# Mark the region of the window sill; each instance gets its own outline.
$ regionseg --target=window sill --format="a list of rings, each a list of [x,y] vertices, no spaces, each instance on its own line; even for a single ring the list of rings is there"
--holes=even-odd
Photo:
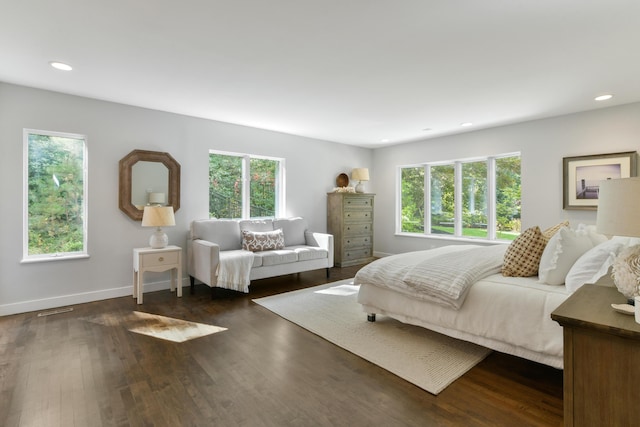
[[[396,232],[395,236],[401,237],[405,237],[425,239],[442,240],[460,242],[470,243],[491,244],[503,244],[508,245],[513,241],[507,240],[492,240],[484,238],[459,237],[447,235],[424,234],[410,233]]]
[[[44,262],[61,261],[79,259],[85,259],[91,256],[87,253],[80,253],[76,254],[53,254],[33,256],[27,258],[23,258],[20,262],[22,264],[39,263]]]

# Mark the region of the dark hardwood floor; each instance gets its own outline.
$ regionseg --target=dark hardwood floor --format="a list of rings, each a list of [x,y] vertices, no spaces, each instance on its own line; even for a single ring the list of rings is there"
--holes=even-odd
[[[326,283],[325,272],[321,270],[252,282],[250,294],[246,295],[219,290],[211,301],[208,286],[197,285],[193,296],[186,287],[181,300],[168,291],[146,293],[143,305],[138,306],[130,296],[74,306],[71,312],[42,317],[29,313],[0,318],[0,426],[408,426],[560,426],[562,422],[562,371],[495,352],[436,397],[281,318],[250,301],[255,298]],[[175,343],[129,332],[123,327],[101,325],[85,320],[90,316],[127,314],[135,310],[226,327],[226,331],[182,343]],[[330,281],[353,277],[359,267],[332,268]]]

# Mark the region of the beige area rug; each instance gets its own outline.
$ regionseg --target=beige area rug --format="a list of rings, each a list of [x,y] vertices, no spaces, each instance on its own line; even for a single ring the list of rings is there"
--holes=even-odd
[[[393,373],[433,394],[438,394],[488,355],[492,350],[470,343],[454,339],[416,326],[404,324],[387,316],[377,315],[377,322],[368,322],[365,314],[356,300],[358,289],[350,279],[292,292],[253,300],[258,304],[288,320],[361,357]]]
[[[132,332],[179,343],[227,330],[227,328],[177,319],[143,312],[134,311],[126,314],[105,314],[92,317],[86,318],[84,320],[105,326],[116,326],[123,327]]]

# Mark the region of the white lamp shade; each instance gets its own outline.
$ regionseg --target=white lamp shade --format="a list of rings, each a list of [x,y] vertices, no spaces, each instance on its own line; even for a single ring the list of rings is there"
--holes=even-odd
[[[164,204],[165,202],[165,193],[157,193],[153,192],[149,194],[149,203],[152,204]]]
[[[352,179],[358,181],[369,181],[369,173],[368,168],[354,168],[352,171]]]
[[[172,206],[145,206],[144,208],[142,222],[142,227],[152,227],[175,226],[175,220],[173,208]]]
[[[640,237],[640,178],[635,177],[631,178],[616,179],[601,181],[599,187],[597,218],[597,232],[611,236],[615,235],[633,237]]]

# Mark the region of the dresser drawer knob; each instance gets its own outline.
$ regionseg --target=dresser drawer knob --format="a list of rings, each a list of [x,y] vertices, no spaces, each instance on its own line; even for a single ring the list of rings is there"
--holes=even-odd
[[[159,262],[163,262],[164,261],[164,257],[160,256],[162,257],[159,257],[158,261],[159,259]]]

